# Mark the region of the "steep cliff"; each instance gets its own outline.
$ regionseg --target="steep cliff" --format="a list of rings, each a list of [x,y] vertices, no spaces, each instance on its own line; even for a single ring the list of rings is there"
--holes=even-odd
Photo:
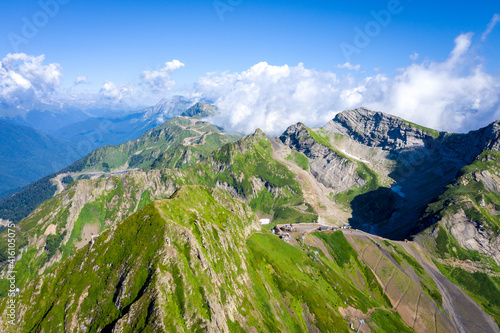
[[[304,154],[309,160],[309,168],[311,172],[317,179],[320,182],[329,188],[335,189],[336,193],[343,192],[355,186],[363,187],[367,182],[360,174],[358,170],[359,165],[345,156],[334,150],[329,143],[325,141],[302,123],[298,123],[289,127],[279,138],[283,143],[291,148]]]

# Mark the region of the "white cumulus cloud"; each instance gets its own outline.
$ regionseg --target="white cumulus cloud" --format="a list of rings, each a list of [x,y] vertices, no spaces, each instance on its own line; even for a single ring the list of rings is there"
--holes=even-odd
[[[115,83],[111,82],[108,81],[103,84],[99,91],[99,95],[101,99],[109,101],[118,102],[122,101],[124,98],[130,96],[133,90],[129,87],[125,86],[117,87]]]
[[[75,79],[74,84],[74,85],[78,85],[87,83],[88,79],[86,76],[79,76]]]
[[[418,59],[419,58],[419,54],[416,52],[412,54],[408,57],[413,61],[414,61]]]
[[[455,39],[455,46],[447,61],[415,64],[400,70],[398,74],[391,78],[384,97],[379,101],[374,101],[373,106],[433,128],[454,131],[465,131],[482,126],[500,117],[500,78],[492,76],[485,72],[481,64],[474,63],[467,65],[473,56],[469,57],[468,53],[471,43],[472,34],[462,34]]]
[[[227,129],[246,133],[253,132],[256,128],[260,128],[270,135],[278,135],[289,125],[301,121],[310,126],[321,126],[334,117],[337,112],[362,106],[390,113],[438,130],[465,131],[482,126],[500,117],[500,79],[485,72],[482,66],[474,56],[469,55],[473,34],[460,34],[455,40],[455,45],[447,60],[440,62],[432,62],[414,63],[405,68],[399,69],[393,77],[381,74],[358,79],[349,74],[340,76],[332,72],[324,72],[305,68],[303,64],[295,66],[275,66],[262,62],[240,73],[221,72],[208,74],[198,80],[194,86],[194,95],[214,100],[220,112],[213,120]]]
[[[337,65],[336,68],[342,69],[346,68],[344,69],[359,71],[361,67],[362,66],[358,64],[354,65],[348,62],[345,62],[347,63]]]
[[[333,108],[337,105],[336,98],[339,94],[338,79],[336,74],[328,72],[323,72],[307,69],[301,64],[294,67],[286,66],[272,66],[265,62],[262,62],[241,73],[210,73],[198,80],[195,85],[195,92],[200,96],[214,100],[219,109],[220,113],[214,121],[229,129],[245,133],[249,133],[259,128],[270,134],[277,134],[289,125],[295,122],[302,121],[317,123],[325,122],[335,114]]]
[[[148,88],[154,93],[165,93],[172,89],[175,85],[175,81],[171,79],[171,74],[176,70],[180,68],[186,66],[178,60],[174,60],[170,62],[166,62],[164,67],[157,71],[142,71],[141,76],[142,84]]]
[[[62,75],[62,70],[60,65],[55,63],[46,65],[43,64],[45,57],[44,55],[36,56],[32,56],[21,53],[9,54],[0,61],[0,98],[8,102],[19,103],[28,102],[37,99],[43,99],[47,97],[59,86]]]

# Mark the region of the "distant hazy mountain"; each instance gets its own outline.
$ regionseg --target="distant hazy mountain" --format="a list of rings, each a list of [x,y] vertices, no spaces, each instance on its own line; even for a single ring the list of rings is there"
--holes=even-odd
[[[148,130],[160,125],[165,121],[173,117],[178,116],[192,106],[195,102],[180,96],[174,96],[174,97],[160,101],[157,105],[132,113],[121,116],[109,117],[92,117],[85,120],[68,125],[51,132],[52,135],[60,139],[71,142],[77,149],[81,156],[83,156],[100,147],[108,145],[117,145],[127,141],[136,139]]]
[[[32,182],[57,171],[61,166],[65,166],[73,162],[71,154],[71,146],[67,143],[26,126],[21,126],[0,120],[0,198],[11,192]]]
[[[98,177],[121,173],[137,169],[148,170],[162,168],[175,168],[184,169],[196,163],[201,159],[207,156],[214,150],[229,142],[237,141],[241,135],[224,133],[220,128],[196,118],[182,117],[174,117],[161,125],[147,131],[136,139],[125,142],[121,144],[104,146],[99,148],[67,167],[47,177],[37,180],[21,191],[0,201],[0,219],[18,221],[27,216],[40,204],[54,195],[59,190],[54,184],[62,179],[54,180],[62,174],[72,175],[75,179],[90,177]],[[199,110],[213,108],[207,104],[197,104]],[[196,115],[196,111],[191,112]]]
[[[94,109],[80,110],[66,109],[49,105],[35,105],[38,109],[16,111],[10,107],[2,104],[0,110],[0,118],[5,118],[1,135],[3,144],[1,148],[2,166],[0,173],[0,199],[8,194],[17,192],[23,187],[37,180],[41,180],[18,195],[20,200],[9,198],[6,206],[1,210],[13,220],[25,216],[23,212],[28,211],[52,196],[56,189],[49,178],[42,178],[60,170],[100,147],[120,144],[138,138],[147,131],[162,124],[166,120],[181,114],[193,106],[190,112],[194,115],[215,107],[199,103],[195,108],[195,101],[178,96],[162,100],[156,105],[134,113],[122,111],[121,116],[117,116],[116,110]],[[9,206],[7,214],[4,208]]]
[[[147,108],[141,112],[143,115],[143,121],[154,122],[161,124],[166,120],[173,117],[181,115],[182,113],[195,104],[196,101],[192,99],[189,99],[183,96],[174,96],[170,98],[166,98],[162,100],[154,106]]]
[[[19,125],[28,126],[48,134],[53,131],[70,124],[82,121],[94,116],[93,114],[81,109],[57,105],[43,104],[39,103],[34,105],[14,106],[5,104],[0,109],[0,118],[10,121]]]
[[[205,118],[208,117],[215,115],[216,111],[216,107],[210,104],[198,102],[187,110],[185,111],[181,114],[182,116],[191,117]]]

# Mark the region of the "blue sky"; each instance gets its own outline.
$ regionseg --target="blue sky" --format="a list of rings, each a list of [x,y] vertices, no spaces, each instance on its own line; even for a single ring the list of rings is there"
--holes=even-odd
[[[20,44],[18,50],[31,55],[46,54],[46,61],[60,63],[64,70],[64,80],[71,81],[83,74],[97,87],[105,81],[124,82],[136,80],[140,72],[146,69],[158,69],[166,61],[178,59],[187,65],[174,76],[179,83],[191,83],[206,72],[221,70],[242,71],[261,61],[276,65],[304,63],[306,67],[321,70],[330,70],[346,61],[338,46],[343,42],[352,43],[355,34],[354,27],[362,28],[373,19],[369,12],[387,9],[388,1],[270,1],[243,0],[230,11],[225,12],[221,21],[212,1],[123,1],[69,0],[67,4],[61,5],[58,13],[26,44]],[[481,34],[494,13],[500,12],[500,3],[496,1],[458,1],[450,2],[428,1],[402,1],[400,13],[391,17],[391,23],[380,32],[360,54],[352,56],[352,61],[368,71],[378,67],[389,74],[411,62],[409,55],[415,52],[431,59],[444,60],[453,46],[453,40],[459,33],[472,31]],[[9,31],[22,35],[23,17],[31,19],[41,8],[36,1],[3,0],[0,5],[1,20],[0,35],[2,39],[0,54],[15,52],[7,38]],[[500,31],[493,31],[483,49],[483,56],[488,59],[487,66],[490,71],[499,72],[500,60],[496,53],[500,44]]]
[[[142,71],[159,72],[167,62],[177,59],[185,65],[167,72],[170,84],[166,84],[163,91],[152,96],[147,102],[151,103],[165,95],[192,90],[192,85],[209,72],[241,73],[264,61],[271,66],[298,66],[301,62],[305,68],[319,72],[331,72],[358,82],[381,73],[391,78],[402,68],[407,68],[416,62],[422,64],[446,62],[456,45],[455,40],[460,35],[469,33],[471,43],[466,62],[475,62],[474,66],[463,63],[464,72],[480,66],[483,72],[496,78],[500,75],[500,58],[498,54],[500,42],[500,26],[492,29],[484,41],[480,39],[495,14],[500,12],[500,1],[456,1],[452,2],[395,0],[385,1],[264,1],[258,0],[148,1],[45,0],[35,1],[3,0],[0,4],[0,58],[10,53],[21,52],[34,57],[44,55],[43,64],[58,64],[62,75],[54,85],[59,89],[71,87],[77,77],[85,77],[87,81],[74,91],[99,91],[107,81],[118,87],[131,87],[137,92]],[[391,6],[398,9],[390,17],[390,22],[373,33],[367,46],[357,48],[359,52],[347,58],[342,52],[341,45],[355,45],[356,28],[363,30],[375,21],[372,13],[387,12]],[[40,24],[33,36],[23,35],[25,23],[44,19],[41,4],[57,3],[59,12]],[[13,36],[26,38],[15,46],[12,42]],[[338,66],[347,62],[358,67],[342,68]],[[223,13],[217,10],[215,4],[229,9]],[[122,88],[124,95],[128,88]]]

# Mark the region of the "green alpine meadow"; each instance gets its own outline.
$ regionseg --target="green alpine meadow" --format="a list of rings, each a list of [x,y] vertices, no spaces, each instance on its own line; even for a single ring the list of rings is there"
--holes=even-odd
[[[499,332],[500,319],[500,251],[498,246],[500,198],[500,128],[498,122],[466,134],[438,132],[387,114],[362,108],[342,112],[322,127],[312,128],[297,122],[278,136],[268,136],[260,129],[249,135],[230,134],[209,122],[218,112],[214,105],[198,103],[178,117],[173,117],[134,140],[119,145],[101,147],[65,169],[35,183],[0,203],[2,219],[11,222],[2,228],[0,248],[0,327],[2,332],[472,332]],[[13,273],[16,281],[13,291],[11,279]]]

